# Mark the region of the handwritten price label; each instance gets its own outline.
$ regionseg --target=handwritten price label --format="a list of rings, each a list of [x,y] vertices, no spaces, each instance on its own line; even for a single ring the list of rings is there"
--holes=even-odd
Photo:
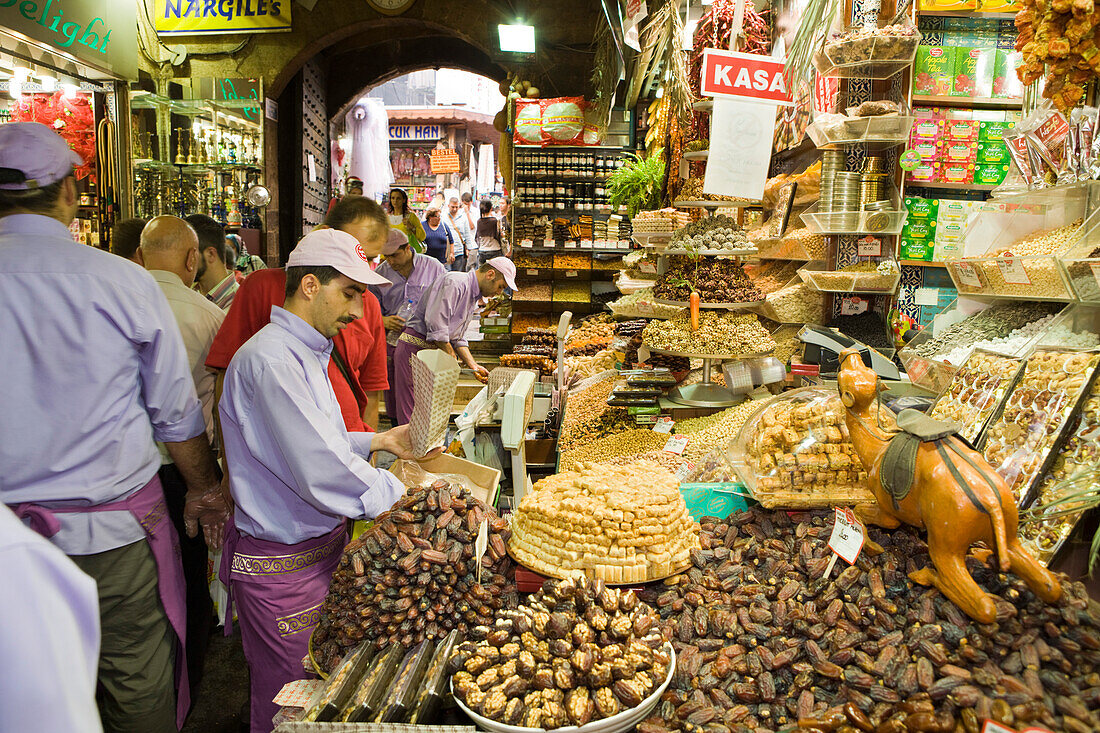
[[[694,472],[695,464],[689,461],[683,461],[677,469],[675,473],[677,480],[683,482]]]
[[[835,512],[835,521],[833,531],[828,544],[833,551],[851,565],[855,563],[865,542],[865,533],[863,525],[855,516],[851,509],[836,507]]]
[[[689,442],[688,436],[678,435],[670,436],[670,437],[663,449],[663,450],[677,455],[681,455]]]
[[[882,240],[878,238],[870,236],[865,237],[857,240],[857,256],[881,256],[882,252]]]
[[[659,417],[653,427],[653,431],[658,433],[671,434],[675,422],[669,417]]]
[[[953,271],[957,274],[959,282],[969,287],[978,288],[982,286],[981,282],[973,265],[966,263],[956,263]]]
[[[1022,262],[1016,259],[1003,259],[998,261],[998,266],[1006,283],[1010,284],[1027,285],[1031,285],[1030,280],[1024,267]]]

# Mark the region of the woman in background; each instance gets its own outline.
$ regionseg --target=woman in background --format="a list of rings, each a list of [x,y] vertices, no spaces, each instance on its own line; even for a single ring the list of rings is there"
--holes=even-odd
[[[447,260],[447,254],[449,247],[454,241],[450,227],[441,220],[440,210],[431,207],[426,214],[426,218],[423,224],[424,240],[427,255],[437,260],[445,265],[450,264]]]
[[[407,237],[414,251],[424,253],[425,231],[420,221],[408,206],[408,195],[402,188],[392,188],[389,195],[389,221],[390,227],[402,231]]]

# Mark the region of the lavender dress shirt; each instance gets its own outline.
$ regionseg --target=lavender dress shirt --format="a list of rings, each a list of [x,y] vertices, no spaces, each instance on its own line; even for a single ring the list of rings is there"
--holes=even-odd
[[[270,322],[239,349],[228,366],[219,408],[234,503],[236,528],[253,538],[292,545],[330,532],[347,518],[371,518],[389,509],[406,489],[392,473],[373,468],[366,460],[374,433],[347,433],[327,372],[333,343],[296,315],[273,305]]]
[[[46,216],[25,214],[0,218],[0,346],[4,354],[4,380],[0,392],[0,502],[7,504],[30,502],[50,506],[98,505],[122,499],[143,487],[156,473],[162,461],[154,441],[180,442],[205,433],[205,426],[180,333],[166,299],[151,275],[139,266],[120,257],[74,242],[66,225]],[[51,540],[67,554],[84,555],[114,549],[143,539],[146,533],[128,511],[57,514],[62,529]]]
[[[454,347],[469,346],[464,336],[467,326],[476,309],[481,294],[475,271],[468,272],[449,272],[434,282],[423,294],[413,314],[406,323],[406,327],[424,335],[425,340],[437,342],[448,342]]]
[[[394,286],[382,288],[373,285],[369,286],[370,291],[378,298],[383,316],[393,316],[409,300],[413,301],[414,307],[418,304],[425,290],[446,272],[441,262],[430,256],[418,253],[414,255],[412,270],[407,280],[385,261],[376,268],[376,273],[390,281]]]
[[[0,647],[6,659],[18,661],[20,669],[0,675],[0,731],[65,731],[73,733],[102,733],[95,697],[100,639],[99,602],[96,583],[57,548],[23,525],[8,508],[0,506],[0,583],[5,590],[0,596]]]

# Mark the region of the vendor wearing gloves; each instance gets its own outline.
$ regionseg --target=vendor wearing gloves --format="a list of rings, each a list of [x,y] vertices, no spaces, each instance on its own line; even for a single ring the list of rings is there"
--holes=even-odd
[[[424,291],[445,273],[443,265],[436,259],[413,251],[406,235],[401,230],[391,229],[382,251],[384,262],[377,267],[375,272],[388,280],[393,286],[382,288],[371,284],[370,289],[380,303],[383,320],[387,334],[388,349],[387,370],[389,388],[386,392],[386,413],[392,421],[396,413],[396,404],[394,384],[394,357],[397,340],[406,325],[406,318],[412,315]]]
[[[346,518],[371,518],[389,509],[406,489],[393,474],[373,468],[366,459],[372,451],[387,450],[403,458],[412,458],[407,426],[380,433],[347,433],[327,372],[334,335],[361,315],[366,285],[388,285],[388,281],[375,274],[354,235],[326,228],[305,235],[291,254],[287,266],[286,300],[283,307],[272,306],[271,321],[238,350],[228,367],[219,408],[235,515],[227,527],[221,574],[236,607],[245,655],[251,671],[251,733],[267,733],[278,707],[272,700],[285,683],[306,677],[301,661],[347,537]]]
[[[515,276],[516,269],[512,261],[504,257],[496,257],[471,272],[449,272],[437,280],[425,291],[399,339],[394,358],[394,381],[391,388],[396,392],[395,424],[402,425],[408,423],[412,413],[414,402],[411,358],[423,348],[438,348],[459,359],[476,373],[485,376],[488,371],[474,360],[464,335],[481,297],[494,297],[500,295],[506,287],[516,292]]]

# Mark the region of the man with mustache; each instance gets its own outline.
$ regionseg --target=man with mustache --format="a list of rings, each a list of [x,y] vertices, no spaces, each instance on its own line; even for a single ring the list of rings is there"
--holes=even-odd
[[[306,677],[301,662],[347,538],[347,519],[372,518],[389,508],[404,492],[404,485],[391,473],[373,468],[367,460],[372,451],[386,450],[402,458],[412,458],[407,425],[382,433],[347,432],[327,371],[333,347],[332,338],[362,315],[364,294],[368,285],[389,286],[388,281],[373,272],[363,248],[350,233],[323,228],[305,235],[291,254],[286,267],[286,298],[282,307],[272,306],[270,322],[237,351],[227,370],[219,410],[235,514],[227,526],[221,574],[241,626],[243,649],[251,671],[251,733],[269,733],[278,706],[271,700],[286,682]]]

